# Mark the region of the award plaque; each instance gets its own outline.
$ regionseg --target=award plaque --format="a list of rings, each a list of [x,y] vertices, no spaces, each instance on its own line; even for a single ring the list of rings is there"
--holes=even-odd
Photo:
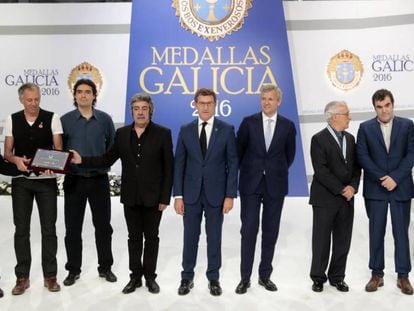
[[[50,170],[56,173],[63,173],[63,174],[67,173],[71,158],[72,158],[72,153],[63,151],[43,149],[37,149],[35,154],[30,163],[28,168],[36,172],[40,172]]]

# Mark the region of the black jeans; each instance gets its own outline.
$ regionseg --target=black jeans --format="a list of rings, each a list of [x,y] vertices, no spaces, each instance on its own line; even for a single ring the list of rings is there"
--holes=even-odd
[[[31,264],[30,231],[31,216],[33,208],[33,200],[35,200],[38,208],[41,227],[42,244],[42,267],[44,277],[49,277],[56,276],[57,272],[57,259],[56,261],[57,245],[56,229],[55,227],[57,215],[57,186],[55,178],[45,179],[29,179],[20,177],[12,179],[12,195],[13,217],[15,227],[14,244],[17,262],[15,269],[15,273],[18,278],[23,277],[29,277]]]
[[[124,213],[128,229],[129,267],[131,271],[131,277],[140,279],[143,275],[147,280],[156,278],[156,269],[159,245],[159,236],[158,238],[160,219],[161,221],[162,212],[158,210],[158,206],[151,207],[141,206],[124,206]],[[145,240],[145,245],[143,250],[143,240]],[[142,252],[143,254],[143,259],[141,262]]]
[[[113,258],[111,244],[113,230],[110,223],[111,217],[111,207],[109,182],[107,173],[92,177],[86,177],[71,175],[66,175],[64,183],[65,203],[65,223],[66,229],[65,244],[67,256],[66,270],[76,274],[81,273],[82,257],[82,230],[87,200],[91,209],[92,219],[95,230],[95,240],[98,258],[98,272],[105,272],[110,270],[113,263]]]

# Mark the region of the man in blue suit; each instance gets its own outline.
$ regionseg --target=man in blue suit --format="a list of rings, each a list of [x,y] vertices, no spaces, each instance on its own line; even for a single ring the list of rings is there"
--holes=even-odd
[[[216,296],[221,295],[222,291],[219,281],[219,270],[221,266],[221,239],[223,216],[233,208],[233,201],[237,196],[237,174],[238,166],[237,151],[233,126],[221,121],[214,117],[217,99],[213,90],[202,88],[195,93],[194,99],[199,118],[181,127],[178,138],[175,156],[174,183],[175,209],[178,215],[183,215],[184,229],[184,239],[181,280],[178,295],[187,295],[193,286],[194,270],[196,263],[201,221],[204,212],[206,225],[208,266],[206,274],[209,281],[209,287],[211,295]]]
[[[282,92],[277,86],[269,84],[262,87],[261,92],[261,112],[247,117],[241,123],[237,136],[237,143],[240,166],[239,188],[241,204],[241,264],[240,268],[241,280],[236,289],[236,293],[244,294],[250,286],[250,279],[254,258],[256,241],[259,225],[261,204],[263,204],[262,221],[262,236],[261,259],[259,267],[259,284],[269,291],[276,291],[277,287],[270,279],[275,246],[278,235],[281,215],[284,198],[288,192],[288,170],[294,159],[295,153],[295,142],[296,130],[293,122],[280,115],[278,111],[282,98]]]
[[[395,269],[398,276],[397,285],[404,294],[413,295],[413,290],[408,277],[411,268],[408,231],[410,220],[411,199],[414,195],[414,187],[412,175],[412,170],[414,163],[414,126],[412,121],[408,119],[394,116],[394,99],[391,92],[381,88],[373,94],[372,100],[377,116],[371,120],[361,123],[357,137],[357,154],[359,162],[364,171],[363,195],[365,200],[366,209],[369,220],[369,236],[370,254],[369,267],[372,271],[372,277],[365,287],[366,291],[371,292],[375,291],[384,284],[383,278],[384,274],[384,239],[387,219],[388,205],[390,210],[395,249]]]

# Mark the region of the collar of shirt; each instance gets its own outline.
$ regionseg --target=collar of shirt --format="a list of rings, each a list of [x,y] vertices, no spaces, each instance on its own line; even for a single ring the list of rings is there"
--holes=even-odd
[[[265,125],[267,124],[267,120],[270,119],[271,119],[275,122],[273,123],[276,124],[277,117],[277,113],[275,113],[272,117],[268,117],[265,113],[262,112],[262,114],[263,124]]]
[[[152,125],[152,121],[149,121],[148,125],[145,128],[141,136],[147,133],[150,129]],[[131,131],[135,133],[136,133],[135,130],[135,126],[134,128],[135,123],[133,122],[132,121],[131,127]]]
[[[80,112],[79,109],[77,109],[75,110],[76,118],[79,119],[81,118],[86,119]],[[95,114],[95,109],[92,109],[92,115],[90,119],[94,118],[97,119],[98,119],[98,117],[96,113]]]
[[[262,112],[263,126],[264,133],[266,133],[266,131],[268,124],[268,120],[270,119],[274,121],[274,122],[271,123],[272,129],[271,137],[272,135],[272,138],[275,130],[277,119],[277,113],[275,113],[272,117],[268,117],[267,115]]]
[[[380,124],[381,128],[383,127],[390,128],[391,130],[393,122],[393,118],[387,123],[385,123],[381,122],[377,117],[377,122]]]
[[[340,133],[339,132],[335,130],[329,125],[328,124],[327,128],[330,133],[337,143],[340,148],[341,148],[339,140],[336,134],[336,133]],[[341,132],[343,136],[342,149],[342,154],[345,160],[346,158],[346,154],[347,144],[345,136],[345,131]]]
[[[198,119],[198,136],[200,137],[203,122],[207,122],[206,126],[205,127],[206,134],[207,140],[207,146],[208,146],[210,139],[214,122],[214,116],[212,116],[209,120],[205,121],[204,121],[199,118]]]

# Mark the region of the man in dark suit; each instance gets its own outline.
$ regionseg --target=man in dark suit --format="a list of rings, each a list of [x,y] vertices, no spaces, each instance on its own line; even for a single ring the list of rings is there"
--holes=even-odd
[[[414,196],[414,187],[412,175],[412,170],[414,163],[414,126],[411,120],[394,116],[394,98],[391,92],[381,88],[372,95],[372,103],[377,114],[375,118],[361,123],[357,137],[357,154],[359,162],[364,171],[364,179],[363,192],[369,223],[370,254],[369,267],[372,272],[372,277],[365,287],[366,291],[371,292],[375,291],[384,284],[383,278],[384,274],[384,239],[386,227],[388,206],[390,210],[395,249],[395,269],[398,277],[397,285],[404,294],[413,295],[413,289],[409,280],[409,274],[411,268],[408,232],[410,221],[411,200]]]
[[[14,164],[9,163],[5,161],[2,155],[0,155],[0,174],[11,176],[16,176],[20,174],[21,173],[16,167]],[[0,298],[3,297],[4,294],[2,289],[0,287]]]
[[[183,215],[184,229],[184,241],[182,265],[181,282],[178,292],[179,296],[188,294],[193,286],[194,270],[197,254],[201,220],[204,212],[206,224],[208,266],[206,274],[209,281],[210,293],[214,296],[221,295],[222,291],[219,281],[219,270],[221,266],[221,240],[223,216],[233,208],[233,201],[237,196],[237,170],[238,164],[236,144],[233,126],[227,124],[214,117],[217,99],[213,90],[202,88],[197,91],[194,97],[195,104],[199,115],[198,119],[181,127],[178,139],[175,156],[174,183],[175,209],[178,214]]]
[[[348,127],[351,119],[346,102],[333,101],[326,105],[324,113],[328,123],[327,127],[313,136],[311,142],[311,157],[314,173],[310,191],[310,203],[313,209],[312,256],[312,262],[310,276],[313,281],[312,291],[319,292],[323,291],[323,284],[329,279],[330,284],[342,292],[350,291],[344,280],[346,264],[351,242],[354,212],[354,196],[358,189],[360,178],[360,169],[356,160],[355,139],[351,134],[345,131]],[[331,247],[331,238],[333,244],[327,277],[326,275]]]
[[[263,203],[262,222],[262,238],[261,261],[259,267],[259,284],[269,291],[276,291],[277,287],[270,279],[273,268],[272,263],[275,246],[277,240],[284,197],[288,192],[288,170],[294,159],[295,153],[295,140],[296,132],[294,123],[277,113],[282,99],[282,92],[277,86],[268,84],[263,86],[261,90],[261,112],[247,117],[242,121],[237,134],[237,143],[240,166],[239,188],[241,204],[241,263],[240,268],[241,280],[236,289],[236,293],[244,294],[250,286],[250,279],[253,265],[256,241],[259,225],[261,204]]]
[[[130,125],[120,128],[116,132],[114,144],[106,154],[101,157],[86,157],[82,158],[75,152],[73,162],[86,166],[104,167],[112,165],[120,157],[122,166],[121,189],[121,201],[124,205],[124,213],[128,229],[129,267],[131,271],[130,280],[122,292],[126,294],[133,292],[137,288],[142,286],[142,276],[144,276],[148,290],[152,293],[158,293],[160,288],[156,281],[156,268],[159,245],[159,226],[163,210],[167,207],[170,201],[173,173],[173,157],[171,131],[151,121],[154,105],[149,95],[142,93],[133,96],[131,100],[131,109],[134,122]],[[145,247],[142,246],[145,239]]]

